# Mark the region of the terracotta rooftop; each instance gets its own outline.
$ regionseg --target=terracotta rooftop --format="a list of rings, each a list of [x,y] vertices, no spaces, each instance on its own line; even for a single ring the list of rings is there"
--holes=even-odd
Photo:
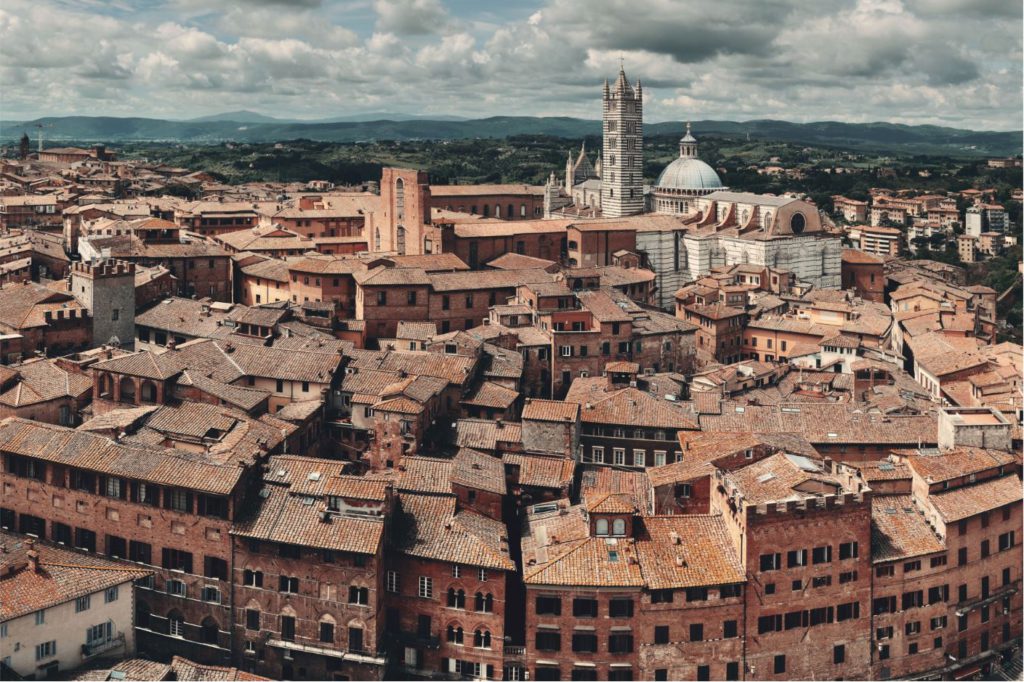
[[[928,523],[924,515],[910,495],[892,495],[890,496],[877,496],[872,499],[872,562],[877,563],[898,560],[945,551],[946,546]]]
[[[0,556],[0,567],[3,577],[0,582],[4,597],[0,602],[0,621],[7,621],[87,595],[143,578],[152,572],[136,565],[107,559],[91,553],[77,551],[37,541],[30,547],[25,537],[0,529],[0,542],[6,551]],[[28,553],[31,549],[37,553],[40,571],[31,570]],[[123,597],[129,600],[130,594]]]
[[[962,446],[951,450],[938,452],[934,454],[925,454],[913,450],[895,451],[894,454],[904,456],[908,465],[928,483],[937,483],[967,476],[1002,467],[1012,467],[1017,461],[1014,455],[1003,451]]]
[[[1010,504],[1019,504],[1022,500],[1022,481],[1017,475],[1009,475],[931,495],[927,498],[943,520],[947,523],[952,523],[984,512],[991,511]]]
[[[525,420],[540,421],[571,422],[575,423],[580,413],[580,407],[578,403],[532,398],[527,400],[521,417]]]
[[[457,511],[455,497],[408,494],[400,494],[402,520],[395,524],[403,535],[396,539],[396,548],[407,555],[419,558],[498,570],[515,571],[515,565],[509,554],[507,531],[504,524],[469,510]]]
[[[735,552],[725,523],[720,516],[703,515],[643,517],[643,531],[639,534],[636,544],[641,570],[649,589],[680,589],[692,587],[742,583],[745,579],[741,564]]]

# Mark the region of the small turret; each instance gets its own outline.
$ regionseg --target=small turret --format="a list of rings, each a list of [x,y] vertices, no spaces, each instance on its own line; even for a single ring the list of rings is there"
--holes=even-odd
[[[697,158],[697,140],[691,135],[691,125],[689,120],[686,125],[686,133],[681,139],[679,144],[680,154],[680,158]]]

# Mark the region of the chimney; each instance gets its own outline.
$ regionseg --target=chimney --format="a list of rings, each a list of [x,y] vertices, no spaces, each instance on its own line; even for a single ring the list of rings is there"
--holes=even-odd
[[[28,539],[24,542],[27,549],[26,555],[29,563],[29,567],[32,572],[37,573],[40,571],[38,552],[34,549],[35,541],[32,539]]]

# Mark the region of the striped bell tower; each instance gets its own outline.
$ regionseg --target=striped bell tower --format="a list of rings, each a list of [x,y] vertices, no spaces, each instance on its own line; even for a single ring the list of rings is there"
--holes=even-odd
[[[607,217],[622,217],[641,213],[644,205],[643,190],[643,116],[642,87],[639,79],[634,87],[627,81],[624,68],[620,67],[618,78],[613,89],[605,80],[603,92],[603,139],[601,184],[602,188],[601,204],[602,214]]]

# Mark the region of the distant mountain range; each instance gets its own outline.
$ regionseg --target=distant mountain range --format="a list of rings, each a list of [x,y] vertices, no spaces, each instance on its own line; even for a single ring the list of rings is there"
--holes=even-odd
[[[326,121],[302,121],[278,119],[249,111],[238,111],[181,121],[158,119],[78,116],[41,118],[31,121],[0,121],[0,140],[13,140],[27,132],[33,139],[37,124],[44,124],[44,138],[50,142],[73,143],[174,142],[200,144],[225,142],[269,142],[298,139],[332,142],[498,138],[520,135],[546,135],[569,138],[600,135],[600,121],[565,117],[522,117],[502,116],[479,119],[460,119],[453,117],[423,118],[387,113],[357,115]],[[850,123],[832,122],[796,123],[774,120],[758,120],[742,122],[706,120],[692,122],[697,135],[720,135],[850,149],[964,156],[1000,156],[1021,154],[1021,131],[974,131],[936,126],[881,123]],[[678,122],[645,124],[645,135],[682,134],[683,126]]]
[[[250,124],[309,124],[378,121],[406,121],[421,120],[466,121],[464,117],[437,115],[424,116],[385,112],[371,112],[319,119],[304,119],[278,118],[247,110],[226,112],[189,119],[185,122],[232,122]]]

